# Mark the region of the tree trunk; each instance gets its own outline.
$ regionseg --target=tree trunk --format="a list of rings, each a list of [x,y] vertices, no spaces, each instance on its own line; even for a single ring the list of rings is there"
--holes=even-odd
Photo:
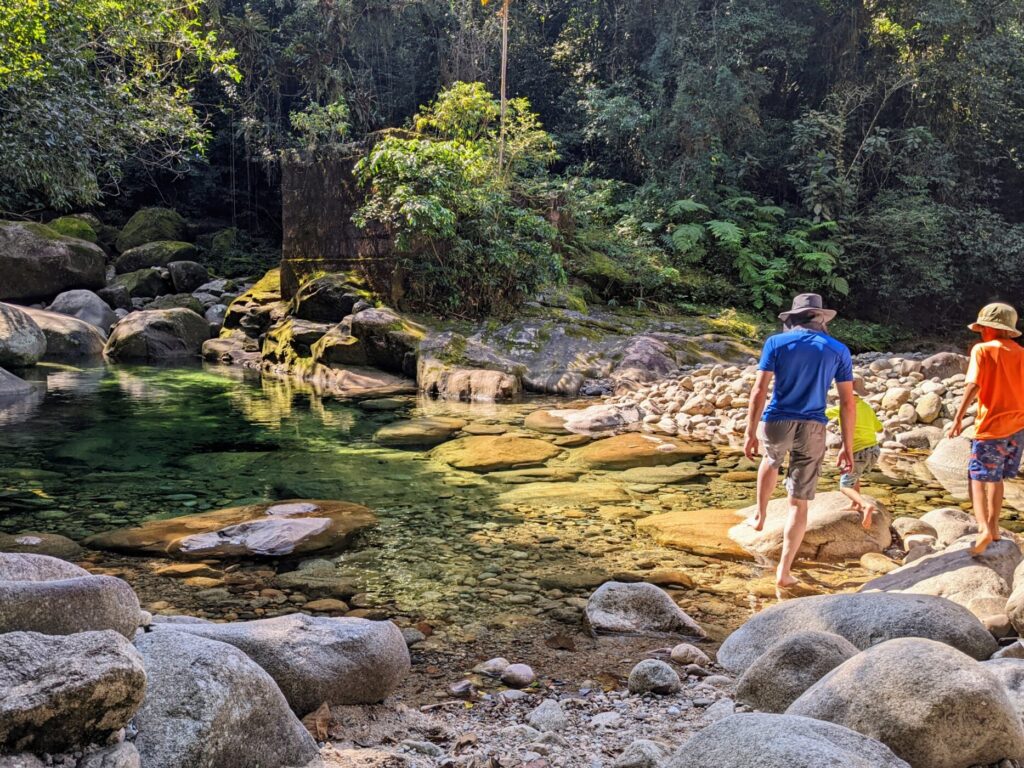
[[[508,49],[508,35],[510,0],[504,0],[502,10],[502,47],[501,58],[500,93],[499,164],[498,172],[500,176],[504,171],[505,139],[505,128],[507,101],[507,71]]]

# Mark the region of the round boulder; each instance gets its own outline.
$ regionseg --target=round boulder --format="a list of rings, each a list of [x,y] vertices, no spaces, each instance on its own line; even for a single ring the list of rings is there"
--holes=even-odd
[[[209,281],[209,274],[205,266],[193,261],[171,261],[167,266],[174,291],[179,294],[184,293],[190,294]]]
[[[25,311],[41,330],[46,340],[46,351],[42,359],[51,362],[71,362],[102,358],[106,340],[105,334],[94,325],[76,317],[46,310],[26,308]]]
[[[83,553],[82,547],[72,540],[59,534],[30,532],[24,532],[17,534],[0,534],[0,552],[7,553],[24,553],[48,556],[71,561],[79,559]]]
[[[159,207],[142,208],[131,217],[116,239],[116,249],[121,253],[138,246],[156,241],[181,241],[187,237],[187,226],[185,220],[175,210]]]
[[[741,702],[763,712],[782,713],[801,695],[826,674],[857,654],[859,650],[845,638],[831,633],[815,631],[805,631],[792,634],[778,641],[748,667],[737,682],[736,698]]]
[[[76,288],[98,289],[104,287],[106,274],[106,256],[98,245],[80,239],[67,237],[46,226],[29,222],[0,221],[0,289],[0,300],[32,301],[48,299],[66,290]]]
[[[593,632],[634,634],[653,633],[666,633],[703,637],[707,634],[692,618],[678,607],[668,594],[655,585],[646,583],[624,583],[611,581],[603,584],[589,598],[585,611],[585,621]]]
[[[631,671],[628,680],[628,689],[632,694],[641,695],[647,693],[666,695],[678,692],[681,688],[681,682],[679,676],[673,668],[663,661],[652,659],[646,659],[635,665]]]
[[[921,362],[921,372],[926,379],[937,378],[944,380],[959,374],[967,374],[969,359],[964,355],[951,352],[940,352],[929,357]]]
[[[785,637],[808,630],[816,630],[840,635],[862,650],[892,638],[915,637],[928,638],[951,646],[976,659],[988,659],[997,648],[996,641],[980,621],[965,608],[941,597],[909,594],[876,592],[866,593],[823,595],[795,599],[776,604],[757,614],[729,636],[722,645],[717,655],[718,662],[732,673],[742,673],[771,646]]]
[[[46,339],[41,329],[22,308],[0,303],[0,366],[19,368],[32,366],[42,359],[46,351]]]
[[[4,634],[0,649],[0,751],[64,752],[95,742],[102,742],[129,723],[142,701],[146,678],[141,656],[125,638],[113,631],[89,631],[63,636],[17,631]]]
[[[294,714],[274,680],[256,663],[232,645],[181,632],[155,631],[144,635],[136,642],[144,663],[147,678],[146,695],[134,721],[139,733],[134,741],[146,768],[178,768],[182,766],[216,766],[220,768],[248,768],[255,765],[306,765],[319,753],[315,741]]]
[[[751,713],[734,715],[718,721],[696,734],[666,763],[664,768],[805,768],[908,768],[907,763],[899,758],[886,746],[847,728],[809,718],[784,715]]]
[[[842,725],[882,742],[914,768],[961,768],[1024,759],[1024,728],[1004,686],[992,672],[972,658],[947,645],[923,638],[899,638],[871,647],[830,672],[792,704],[786,714],[810,717]]]
[[[132,313],[115,325],[105,347],[105,356],[112,361],[128,361],[153,362],[200,356],[203,344],[210,337],[210,326],[203,317],[188,309],[177,308],[161,310],[150,310]]]
[[[408,649],[400,629],[390,621],[373,621],[357,618],[310,617],[301,613],[272,618],[225,624],[184,624],[158,625],[158,631],[186,632],[235,646],[267,671],[281,689],[293,710],[302,717],[324,704],[370,704],[382,702],[409,674],[411,662]]]
[[[92,291],[81,289],[69,290],[56,296],[48,308],[52,312],[75,317],[98,328],[105,336],[117,318],[112,309],[102,298]]]

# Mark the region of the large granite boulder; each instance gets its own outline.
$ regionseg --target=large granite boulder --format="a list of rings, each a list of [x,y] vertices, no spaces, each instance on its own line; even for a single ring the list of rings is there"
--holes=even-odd
[[[111,576],[93,575],[71,563],[44,555],[12,553],[0,553],[0,633],[19,631],[40,632],[53,635],[61,635],[94,630],[114,630],[129,638],[133,637],[138,624],[140,607],[136,595],[125,581]]]
[[[41,360],[46,351],[46,339],[41,329],[22,308],[7,304],[0,303],[0,366],[11,368],[20,368],[32,366]]]
[[[983,666],[1000,680],[1006,689],[1019,717],[1024,718],[1024,658],[996,658],[983,662]]]
[[[58,294],[48,308],[49,311],[77,318],[98,328],[105,336],[117,319],[113,310],[102,298],[92,291],[83,289],[75,289]]]
[[[292,300],[292,316],[305,320],[324,323],[339,323],[352,312],[357,302],[368,297],[367,292],[353,285],[351,275],[343,273],[332,273],[317,277],[304,283],[300,286]]]
[[[638,467],[665,466],[707,455],[712,450],[710,445],[689,442],[675,438],[636,433],[626,433],[593,442],[575,451],[570,463],[590,469],[601,470],[622,470]]]
[[[545,440],[518,435],[505,434],[494,436],[486,435],[465,437],[440,445],[431,452],[432,457],[457,469],[479,473],[540,467],[563,451]]]
[[[195,246],[187,242],[175,241],[157,241],[134,247],[123,252],[121,256],[117,258],[114,264],[117,273],[122,274],[153,267],[166,267],[174,262],[191,261],[195,257],[196,251]]]
[[[997,648],[996,642],[981,622],[965,608],[941,597],[895,593],[856,593],[812,596],[790,600],[774,605],[755,615],[725,640],[717,655],[718,662],[730,672],[742,673],[770,647],[783,638],[798,632],[816,630],[840,635],[862,650],[890,639],[906,637],[927,638],[950,645],[979,660],[989,658]]]
[[[141,657],[125,638],[113,631],[91,631],[62,636],[17,631],[4,634],[0,647],[0,751],[64,752],[95,742],[102,742],[129,722],[142,701],[146,680]]]
[[[368,364],[386,371],[407,376],[415,376],[417,371],[417,356],[419,345],[425,335],[425,329],[405,320],[395,312],[387,308],[369,308],[352,315],[350,319],[352,336],[359,340],[365,352]]]
[[[885,745],[847,728],[814,719],[787,715],[751,713],[734,715],[718,721],[696,734],[665,764],[665,768],[908,768],[907,762],[900,759]]]
[[[0,300],[32,301],[50,298],[68,289],[77,288],[98,289],[105,285],[105,254],[99,246],[84,240],[64,236],[49,227],[29,222],[0,221],[0,289]]]
[[[838,562],[857,559],[869,552],[880,552],[892,544],[889,515],[880,505],[869,530],[862,528],[860,513],[851,510],[849,500],[839,492],[819,493],[808,505],[807,529],[796,558],[820,562]],[[764,561],[777,562],[781,555],[784,530],[788,514],[788,499],[780,498],[769,502],[766,523],[761,531],[756,531],[747,522],[740,522],[730,529],[729,536],[752,555]],[[738,516],[745,519],[755,516],[758,507],[754,505],[737,512]]]
[[[324,704],[372,704],[381,702],[394,691],[410,671],[410,657],[404,637],[396,625],[388,621],[371,621],[359,618],[312,617],[304,614],[292,614],[274,618],[224,624],[182,624],[160,625],[158,631],[184,632],[233,645],[266,670],[277,683],[291,707],[301,717]]]
[[[974,538],[969,536],[955,542],[943,551],[921,557],[889,573],[869,581],[860,588],[861,593],[875,591],[936,595],[962,605],[981,619],[1005,613],[1015,570],[1022,557],[1018,545],[1006,538],[991,544],[982,555],[976,557],[971,554]]]
[[[73,362],[102,358],[107,338],[95,325],[73,316],[39,309],[25,308],[26,312],[44,335],[46,342],[46,350],[42,360],[53,362]]]
[[[668,594],[655,585],[647,583],[625,583],[610,581],[603,584],[592,594],[587,603],[584,614],[585,623],[594,632],[631,634],[660,633],[704,637],[706,633],[692,618],[678,607]]]
[[[782,714],[803,693],[833,669],[859,653],[859,649],[843,637],[832,633],[808,630],[786,636],[771,646],[747,668],[737,682],[736,699],[760,711]]]
[[[944,548],[952,544],[965,536],[977,534],[978,530],[976,519],[972,514],[956,508],[942,508],[929,511],[920,518],[920,522],[931,528],[936,538],[936,546]]]
[[[1024,727],[1000,679],[976,660],[948,645],[922,638],[899,638],[871,647],[833,670],[792,704],[786,714],[810,717],[842,725],[882,742],[914,768],[962,768],[1024,759]]]
[[[966,355],[951,352],[939,352],[921,361],[921,372],[926,379],[937,378],[944,380],[959,374],[967,374],[969,359]]]
[[[128,361],[155,362],[200,356],[203,344],[210,336],[210,326],[203,317],[188,309],[177,308],[161,310],[148,310],[130,314],[115,325],[105,347],[105,356],[112,361]]]
[[[85,546],[133,554],[144,554],[185,558],[292,557],[339,551],[347,547],[358,532],[377,523],[374,514],[365,506],[341,501],[315,500],[289,500],[279,502],[254,504],[203,513],[150,521],[136,527],[96,534],[84,540]]]
[[[146,768],[197,768],[205,766],[220,768],[249,768],[253,766],[304,766],[318,755],[316,742],[292,712],[278,686],[262,667],[231,645],[184,632],[154,631],[142,636],[135,642],[144,662],[147,679],[146,695],[134,721],[139,733],[134,741]]]
[[[968,499],[968,481],[967,468],[971,453],[971,439],[961,436],[954,438],[945,438],[938,443],[925,463],[927,467],[938,481],[954,498],[963,499]]]
[[[187,238],[188,233],[186,221],[176,212],[170,209],[160,207],[141,208],[129,220],[116,239],[116,249],[121,253],[145,244],[157,241],[181,241]]]

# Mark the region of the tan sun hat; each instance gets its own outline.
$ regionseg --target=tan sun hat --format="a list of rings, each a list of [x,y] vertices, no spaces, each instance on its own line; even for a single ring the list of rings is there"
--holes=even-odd
[[[975,323],[969,326],[971,331],[979,332],[981,327],[986,327],[1009,332],[1011,336],[1015,338],[1021,336],[1021,332],[1017,330],[1018,312],[1011,306],[1004,303],[992,303],[982,308]]]
[[[866,396],[868,393],[864,378],[859,374],[855,374],[853,378],[853,388],[855,393],[861,396]]]

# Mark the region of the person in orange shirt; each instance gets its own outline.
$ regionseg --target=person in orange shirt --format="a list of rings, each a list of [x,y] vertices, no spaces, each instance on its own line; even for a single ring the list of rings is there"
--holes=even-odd
[[[1018,315],[1014,308],[1006,304],[994,303],[984,307],[970,329],[980,334],[982,341],[972,349],[964,396],[951,427],[950,436],[959,436],[963,431],[962,423],[965,414],[976,398],[978,406],[972,450],[968,468],[972,501],[979,526],[979,535],[971,554],[980,555],[992,542],[1000,539],[999,519],[1002,509],[1005,479],[1016,477],[1019,471],[1024,445],[1024,348],[1010,339],[1022,336],[1017,329]]]

